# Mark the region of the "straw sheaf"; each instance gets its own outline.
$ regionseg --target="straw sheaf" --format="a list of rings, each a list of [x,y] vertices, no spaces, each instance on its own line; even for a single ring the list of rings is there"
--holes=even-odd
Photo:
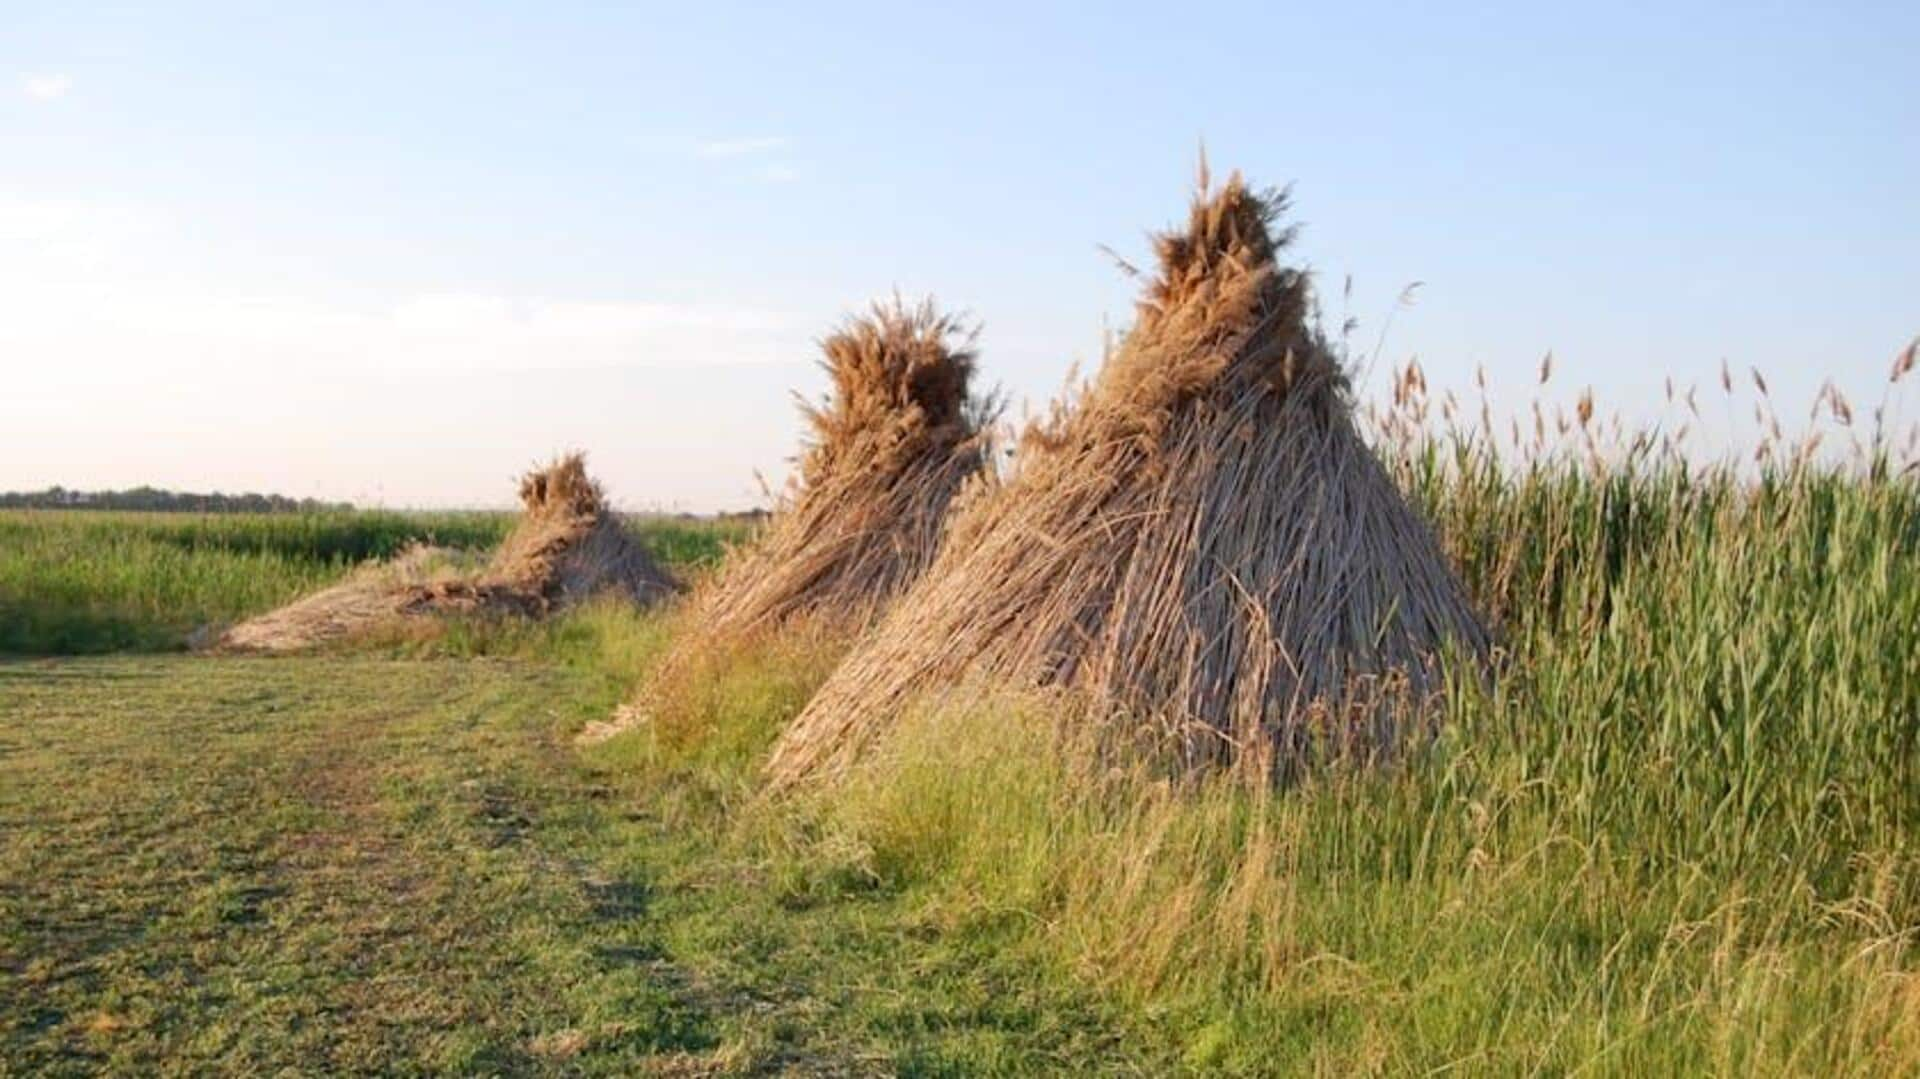
[[[919,692],[970,681],[1079,689],[1117,713],[1154,721],[1191,761],[1254,756],[1287,762],[1328,741],[1384,750],[1407,710],[1381,705],[1387,687],[1415,699],[1438,687],[1434,656],[1451,645],[1482,656],[1489,641],[1433,538],[1354,430],[1340,367],[1310,326],[1307,277],[1276,262],[1291,235],[1271,227],[1284,199],[1253,194],[1237,177],[1196,199],[1186,229],[1158,238],[1159,275],[1145,290],[1138,321],[1081,400],[1030,443],[1007,483],[972,500],[934,566],[841,666],[778,743],[769,768],[777,783],[845,770]]]
[[[915,459],[951,451],[977,437],[976,417],[969,416],[970,388],[977,361],[973,333],[954,317],[938,313],[930,302],[911,309],[898,302],[876,305],[868,316],[850,319],[822,343],[822,364],[832,383],[831,397],[824,407],[803,402],[802,409],[814,434],[801,468],[803,484],[809,487],[829,482],[853,461],[897,468]]]
[[[473,587],[540,611],[612,589],[645,603],[677,591],[678,585],[628,533],[608,505],[603,489],[587,474],[583,455],[574,452],[523,476],[518,486],[524,514]]]
[[[987,462],[985,430],[994,404],[971,390],[976,358],[972,334],[956,319],[938,313],[930,303],[910,307],[897,301],[850,320],[821,344],[832,390],[824,405],[802,404],[811,432],[794,487],[757,543],[736,553],[697,602],[682,649],[704,649],[714,638],[753,635],[798,618],[853,632],[863,628],[931,563],[940,543],[950,503]]]
[[[358,636],[413,618],[460,614],[506,614],[539,617],[596,594],[613,592],[646,606],[679,590],[677,582],[629,535],[609,507],[602,489],[587,475],[583,455],[575,453],[526,474],[518,485],[525,512],[483,570],[466,575],[428,572],[442,552],[415,547],[388,565],[364,567],[337,585],[229,629],[213,646],[221,651],[292,652]]]

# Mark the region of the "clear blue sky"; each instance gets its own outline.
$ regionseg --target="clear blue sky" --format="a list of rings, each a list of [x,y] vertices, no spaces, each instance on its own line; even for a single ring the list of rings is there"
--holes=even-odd
[[[1403,284],[1426,281],[1419,305],[1396,316],[1385,358],[1420,357],[1434,384],[1468,388],[1475,365],[1523,393],[1550,348],[1569,394],[1584,384],[1631,411],[1654,409],[1663,377],[1710,382],[1723,359],[1761,368],[1792,401],[1832,376],[1859,401],[1877,399],[1890,360],[1920,326],[1920,5],[1493,5],[1444,11],[1369,5],[977,5],[936,14],[904,5],[378,5],[32,4],[0,3],[0,485],[246,487],[402,504],[500,503],[512,472],[551,449],[585,446],[624,504],[704,509],[752,501],[755,470],[778,477],[799,431],[787,394],[820,389],[811,343],[842,314],[894,289],[930,293],[982,319],[985,373],[1022,396],[1042,399],[1130,313],[1130,288],[1095,247],[1143,256],[1145,232],[1181,214],[1201,139],[1217,168],[1294,186],[1302,246],[1336,318],[1346,275],[1369,343]]]

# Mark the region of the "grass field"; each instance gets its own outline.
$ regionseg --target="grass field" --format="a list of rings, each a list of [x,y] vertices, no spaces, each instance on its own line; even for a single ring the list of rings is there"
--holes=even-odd
[[[1274,1073],[1899,1074],[1920,1071],[1920,487],[1898,468],[1774,469],[1761,481],[1663,463],[1508,466],[1439,449],[1395,461],[1500,629],[1507,654],[1496,686],[1457,685],[1439,737],[1384,768],[1328,771],[1280,789],[1223,777],[1172,779],[1154,759],[1092,761],[1072,703],[986,694],[932,701],[840,789],[767,799],[757,772],[772,737],[834,663],[839,645],[802,633],[712,660],[701,678],[678,682],[652,725],[583,750],[570,737],[637,686],[674,629],[671,618],[596,606],[546,625],[462,625],[407,652],[275,661],[156,655],[9,660],[0,673],[0,1070],[330,1070],[1029,1073],[1069,1070]],[[178,522],[10,517],[0,559],[6,607],[123,612],[126,649],[174,649],[196,619],[241,614],[339,571],[354,558],[317,542],[179,543]],[[95,651],[103,636],[14,629],[12,651]],[[682,567],[717,550],[713,536],[667,536],[640,533]],[[72,544],[146,554],[48,558]],[[286,567],[256,586],[248,557]]]

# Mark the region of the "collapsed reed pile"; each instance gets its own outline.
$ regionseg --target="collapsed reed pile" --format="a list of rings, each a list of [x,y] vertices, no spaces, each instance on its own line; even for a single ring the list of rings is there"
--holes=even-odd
[[[1406,711],[1383,702],[1425,699],[1440,683],[1434,658],[1449,648],[1484,657],[1490,640],[1429,530],[1405,501],[1354,427],[1345,377],[1311,323],[1309,279],[1276,260],[1292,233],[1273,229],[1285,198],[1252,193],[1236,175],[1215,192],[1204,176],[1186,228],[1156,237],[1159,271],[1139,304],[1137,322],[1080,401],[1028,437],[1014,476],[967,506],[933,567],[837,670],[777,744],[768,769],[777,785],[844,770],[920,692],[972,680],[1073,689],[1114,712],[1155,721],[1187,760],[1300,761],[1326,743],[1384,749]]]
[[[470,613],[542,616],[596,594],[613,591],[645,606],[677,590],[678,585],[626,532],[599,487],[586,473],[583,455],[575,453],[525,475],[519,487],[524,513],[486,566],[476,573],[460,574],[445,567],[450,551],[415,546],[389,564],[361,567],[341,583],[228,629],[213,643],[216,650],[290,653],[357,636],[415,617]]]
[[[698,648],[717,640],[739,640],[803,616],[849,630],[863,629],[934,561],[952,499],[987,464],[985,428],[993,405],[971,389],[976,359],[971,336],[954,318],[939,314],[930,302],[911,308],[896,300],[850,320],[822,342],[823,364],[832,384],[824,405],[801,405],[811,431],[794,487],[756,544],[739,550],[696,601],[687,637]]]
[[[524,476],[519,487],[524,513],[473,588],[500,595],[504,601],[522,604],[532,613],[541,614],[609,590],[646,605],[678,590],[677,582],[627,531],[612,510],[600,485],[587,475],[583,455],[574,452]]]

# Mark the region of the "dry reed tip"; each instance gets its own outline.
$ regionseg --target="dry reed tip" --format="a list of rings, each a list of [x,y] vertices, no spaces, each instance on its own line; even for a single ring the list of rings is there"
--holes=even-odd
[[[587,474],[584,452],[575,451],[557,457],[547,465],[531,469],[521,477],[517,488],[524,508],[528,513],[541,513],[561,509],[578,516],[595,516],[607,511],[603,489]]]
[[[1896,383],[1915,368],[1917,362],[1920,362],[1920,337],[1916,337],[1896,358],[1888,381]]]

